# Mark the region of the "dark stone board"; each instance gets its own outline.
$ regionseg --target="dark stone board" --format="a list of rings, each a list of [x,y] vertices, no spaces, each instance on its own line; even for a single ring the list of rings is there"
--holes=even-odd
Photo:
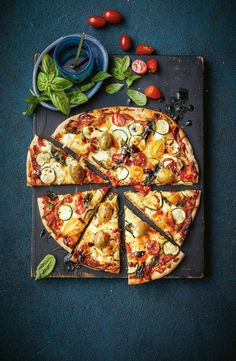
[[[202,278],[204,275],[204,127],[203,104],[203,85],[204,63],[202,57],[184,56],[155,56],[159,63],[159,71],[155,74],[147,74],[133,84],[132,88],[143,92],[146,86],[150,84],[156,84],[161,90],[165,100],[161,102],[154,100],[148,100],[147,108],[154,109],[159,109],[164,112],[169,96],[174,96],[179,88],[186,88],[189,92],[189,98],[186,104],[194,104],[194,111],[185,113],[183,119],[179,121],[179,125],[182,126],[189,140],[193,147],[195,156],[198,162],[200,170],[200,180],[198,185],[191,187],[178,186],[172,187],[164,186],[159,188],[164,190],[199,189],[203,190],[199,210],[186,238],[184,245],[180,248],[185,252],[186,256],[180,265],[167,278],[180,278],[184,279],[193,278]],[[91,188],[91,186],[78,186],[73,185],[69,186],[36,187],[32,188],[32,260],[31,275],[34,276],[37,265],[44,256],[49,253],[54,254],[57,259],[57,265],[50,277],[93,278],[127,278],[126,261],[126,257],[123,243],[121,247],[121,273],[118,275],[113,275],[105,272],[92,270],[84,267],[69,271],[65,267],[63,261],[66,251],[59,247],[53,239],[48,237],[47,231],[43,236],[40,235],[43,228],[39,214],[37,204],[37,197],[42,195],[49,189],[59,194],[68,193],[85,190]],[[125,91],[125,85],[122,91],[112,95],[105,94],[104,85],[95,96],[85,104],[73,110],[71,114],[75,114],[85,111],[97,108],[118,105],[123,105],[136,106],[132,103],[127,103],[127,97]],[[63,114],[44,109],[41,106],[34,117],[34,133],[49,139],[56,127],[67,118]],[[119,195],[119,201],[122,208],[124,204],[129,205],[133,210],[134,208],[124,197],[123,192],[132,187],[120,187],[114,189]],[[135,209],[137,214],[155,228],[157,229],[142,213]],[[121,211],[120,221],[121,229],[124,221],[124,216]],[[187,120],[192,120],[192,126],[185,126]],[[98,188],[101,187],[97,185],[92,188]],[[156,190],[159,187],[153,186]],[[145,56],[145,60],[149,58]]]

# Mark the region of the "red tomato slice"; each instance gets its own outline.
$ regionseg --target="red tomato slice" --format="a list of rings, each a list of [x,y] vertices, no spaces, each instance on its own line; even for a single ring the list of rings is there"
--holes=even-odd
[[[85,206],[83,197],[81,196],[82,197],[78,197],[75,202],[76,206],[77,206],[76,213],[80,215],[82,215],[86,210],[86,206]]]
[[[158,67],[158,63],[156,59],[152,58],[148,60],[146,64],[147,64],[148,71],[151,73],[155,73],[157,71]]]
[[[150,240],[147,245],[147,249],[149,254],[154,255],[154,256],[159,254],[161,249],[161,247],[159,243],[153,240]]]
[[[155,99],[160,99],[161,97],[161,93],[159,89],[155,86],[154,85],[150,85],[145,89],[144,93],[148,98]]]
[[[136,54],[141,55],[148,55],[152,54],[155,50],[153,47],[147,44],[139,44],[136,48]]]
[[[117,125],[115,126],[119,126],[121,127],[125,125],[125,120],[126,120],[124,116],[123,115],[118,113],[114,113],[112,116],[112,120],[113,124]]]
[[[151,188],[150,186],[146,186],[139,184],[133,185],[133,187],[139,192],[144,195],[148,194],[150,192]]]
[[[132,65],[132,69],[135,73],[140,74],[145,74],[147,71],[147,67],[146,63],[142,60],[141,59],[137,59],[133,61]]]
[[[132,160],[132,163],[137,166],[141,166],[141,167],[145,166],[146,162],[147,162],[147,158],[145,154],[141,152],[138,152]]]

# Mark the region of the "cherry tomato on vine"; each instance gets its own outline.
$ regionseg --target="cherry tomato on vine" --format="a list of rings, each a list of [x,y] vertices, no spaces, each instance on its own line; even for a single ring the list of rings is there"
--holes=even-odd
[[[148,55],[152,54],[155,50],[153,47],[147,44],[139,44],[136,48],[136,54],[141,55]]]
[[[106,22],[104,18],[100,16],[94,15],[96,16],[92,16],[87,19],[88,24],[95,28],[101,28],[105,26],[106,24]]]
[[[144,93],[148,98],[155,99],[160,99],[162,96],[160,91],[157,87],[153,85],[149,85],[145,90]]]
[[[134,60],[131,67],[134,72],[138,74],[144,74],[146,73],[148,68],[147,69],[147,65],[143,60],[139,59],[135,59],[137,60]]]
[[[128,51],[131,47],[132,43],[130,37],[129,38],[128,34],[123,34],[120,39],[120,45],[121,49],[126,50],[124,51]]]
[[[148,70],[151,73],[155,73],[157,71],[158,67],[158,63],[156,59],[152,58],[150,59],[146,62]]]
[[[113,9],[109,9],[105,11],[104,11],[102,15],[105,20],[109,23],[116,24],[120,23],[123,17],[121,13],[118,11]]]

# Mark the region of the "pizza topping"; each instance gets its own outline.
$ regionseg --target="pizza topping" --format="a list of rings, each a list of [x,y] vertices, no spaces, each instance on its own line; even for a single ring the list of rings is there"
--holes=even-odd
[[[72,178],[75,183],[79,183],[82,182],[86,174],[85,170],[84,169],[80,164],[76,164],[75,166],[70,165],[69,167],[69,171]]]
[[[165,143],[164,141],[160,139],[161,140],[153,140],[148,146],[148,153],[150,157],[155,159],[159,159],[163,156],[165,149]]]
[[[130,124],[128,128],[131,135],[131,136],[142,135],[144,131],[144,129],[143,125],[137,122],[133,122],[135,123]]]
[[[65,170],[63,166],[57,162],[55,162],[51,164],[51,169],[52,167],[55,172],[56,176],[56,182],[57,184],[61,184],[63,181],[65,177]]]
[[[51,155],[47,152],[41,152],[37,154],[36,159],[37,163],[41,166],[46,163],[50,161]]]
[[[153,240],[149,240],[149,242],[147,244],[146,248],[149,254],[155,256],[159,255],[159,254],[161,250],[161,246],[158,241]]]
[[[172,210],[172,215],[174,219],[176,224],[180,224],[184,222],[186,218],[186,214],[184,210],[180,208],[176,208]]]
[[[137,237],[141,237],[145,235],[147,232],[149,228],[148,224],[146,222],[140,221],[135,228],[135,234]]]
[[[51,168],[50,167],[46,167],[42,169],[40,177],[41,181],[45,184],[51,184],[55,181],[56,177],[55,171]]]
[[[184,182],[189,182],[193,183],[196,182],[197,176],[198,175],[196,169],[196,168],[193,162],[188,165],[184,165],[180,173],[180,179]]]
[[[61,220],[65,221],[69,220],[72,217],[73,211],[71,207],[72,206],[66,205],[61,205],[58,209],[58,215]]]
[[[145,251],[135,251],[133,254],[134,257],[141,258],[145,255]]]
[[[146,142],[145,144],[145,139],[141,136],[132,136],[129,141],[129,146],[130,146],[132,150],[132,152],[134,148],[135,151],[134,152],[136,152],[143,151],[145,148]]]
[[[65,225],[62,232],[64,236],[65,235],[69,237],[72,237],[78,235],[83,230],[84,226],[84,224],[79,219],[75,218],[71,218]]]
[[[166,120],[162,119],[159,119],[156,123],[156,132],[162,135],[164,135],[168,133],[169,131],[169,124]]]
[[[134,165],[143,167],[145,166],[147,162],[147,158],[145,154],[141,152],[138,152],[132,160],[132,162]]]
[[[163,202],[161,193],[159,192],[153,191],[155,192],[149,192],[149,194],[148,195],[144,197],[143,204],[143,205],[151,210],[156,210],[162,207]]]
[[[134,262],[129,262],[128,267],[128,274],[130,274],[135,273],[138,267],[138,263],[135,264]]]
[[[165,242],[163,246],[163,250],[166,256],[167,255],[171,255],[176,256],[179,252],[179,247],[175,245],[168,241],[166,242]]]
[[[84,137],[85,138],[89,140],[92,138],[92,134],[94,130],[94,128],[90,126],[84,126],[82,129],[82,133]]]
[[[96,247],[102,249],[106,247],[110,239],[110,235],[107,233],[101,230],[99,230],[96,234],[94,239],[94,243]]]
[[[115,137],[117,137],[117,139],[118,139],[121,144],[123,140],[124,143],[126,143],[128,139],[128,133],[127,135],[126,131],[120,129],[116,129],[112,131]]]
[[[113,139],[112,135],[108,132],[104,132],[100,138],[99,139],[99,147],[103,150],[107,150],[111,148],[113,144]]]
[[[116,174],[119,181],[122,180],[126,179],[127,178],[129,174],[129,170],[125,167],[124,166],[120,166],[116,168]]]
[[[142,265],[138,267],[135,273],[135,276],[138,278],[142,278],[144,276],[145,264],[144,262]]]
[[[143,181],[144,175],[143,169],[142,167],[133,165],[130,170],[130,176],[136,181],[141,181],[139,182]]]
[[[161,168],[163,169],[160,169],[157,175],[157,177],[158,181],[162,184],[170,184],[174,182],[175,180],[175,176],[173,172],[169,169],[165,168]]]
[[[113,208],[110,203],[102,203],[99,208],[98,211],[98,219],[100,223],[105,223],[109,221],[112,217],[113,212]]]

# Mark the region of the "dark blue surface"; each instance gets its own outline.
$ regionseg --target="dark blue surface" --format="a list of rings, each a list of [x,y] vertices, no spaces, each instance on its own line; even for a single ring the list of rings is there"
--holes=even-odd
[[[2,1],[0,6],[1,66],[0,78],[1,94],[0,98],[1,124],[1,169],[2,173],[1,200],[1,303],[0,311],[1,333],[1,360],[77,360],[90,361],[125,360],[129,361],[164,360],[236,360],[235,331],[236,312],[235,251],[236,234],[235,217],[235,130],[235,59],[236,7],[233,1],[115,1],[9,1]],[[206,98],[206,216],[207,279],[192,281],[165,280],[139,287],[128,287],[125,280],[46,280],[42,282],[35,282],[29,278],[31,237],[31,190],[25,187],[25,167],[26,149],[32,138],[32,120],[23,118],[20,113],[24,110],[23,97],[27,95],[27,89],[31,84],[34,52],[42,50],[49,43],[62,35],[84,31],[99,38],[111,53],[119,53],[118,39],[121,33],[127,32],[138,42],[148,42],[154,45],[160,54],[203,55],[207,61]],[[89,15],[98,13],[113,4],[125,14],[125,24],[100,30],[90,29],[85,20]]]

